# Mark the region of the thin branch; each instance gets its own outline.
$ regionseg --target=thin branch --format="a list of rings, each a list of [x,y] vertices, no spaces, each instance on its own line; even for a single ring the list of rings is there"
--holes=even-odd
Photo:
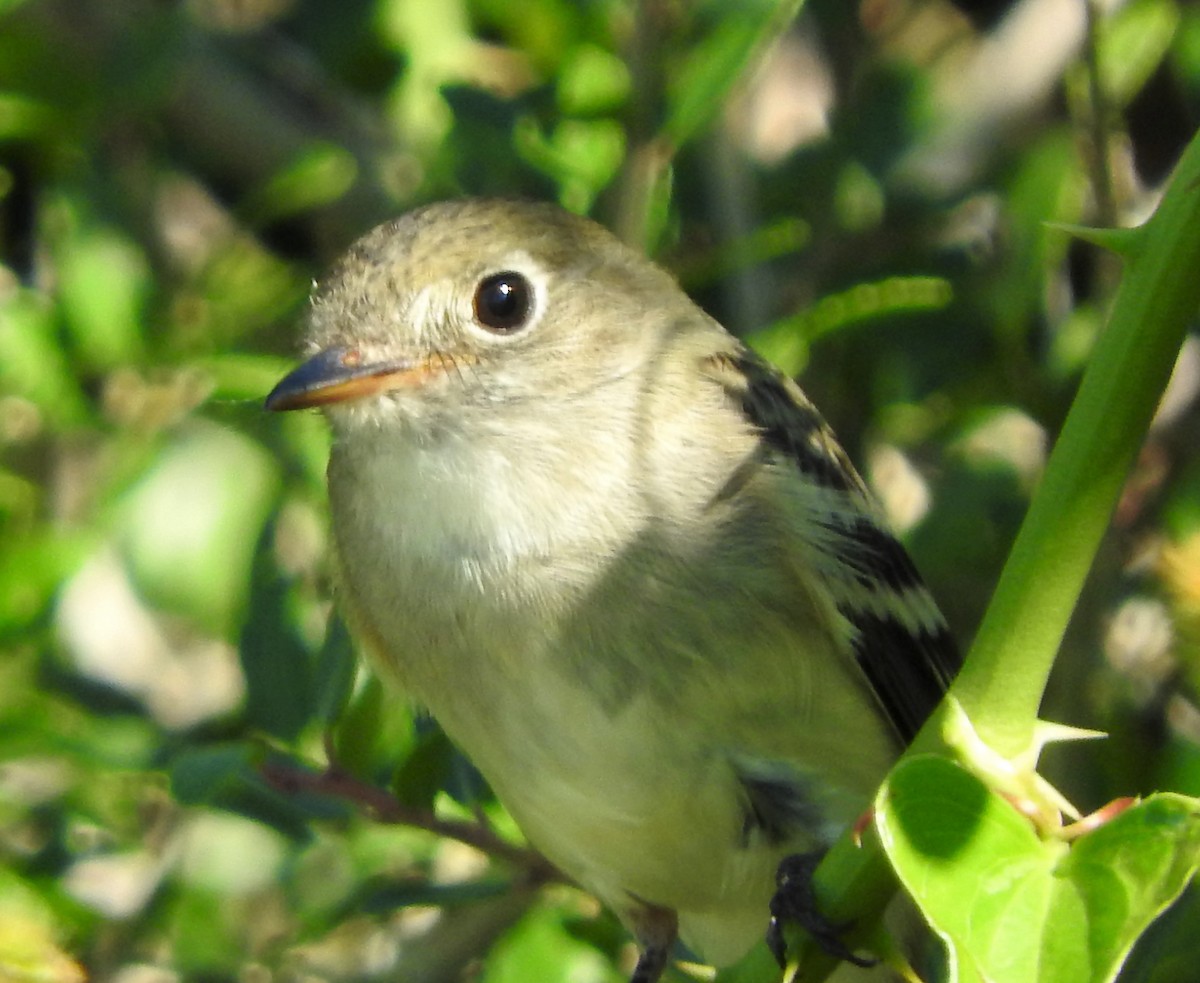
[[[485,823],[440,818],[430,810],[406,806],[385,790],[361,780],[340,767],[332,766],[320,772],[278,761],[269,761],[260,766],[260,772],[265,781],[278,791],[290,795],[305,793],[332,797],[355,804],[375,821],[386,824],[407,826],[467,844],[494,858],[504,861],[521,870],[528,882],[539,884],[571,882],[536,850],[514,844],[500,837]]]

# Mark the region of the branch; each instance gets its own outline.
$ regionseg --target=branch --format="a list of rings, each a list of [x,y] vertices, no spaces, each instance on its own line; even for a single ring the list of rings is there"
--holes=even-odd
[[[261,765],[260,772],[267,783],[284,794],[309,793],[337,798],[357,805],[375,821],[386,824],[407,826],[459,841],[521,870],[528,882],[539,885],[552,882],[571,883],[537,851],[514,844],[498,836],[492,828],[481,822],[469,822],[438,817],[431,810],[406,806],[385,790],[363,781],[341,768],[332,766],[323,771],[313,771],[294,764],[268,760]]]

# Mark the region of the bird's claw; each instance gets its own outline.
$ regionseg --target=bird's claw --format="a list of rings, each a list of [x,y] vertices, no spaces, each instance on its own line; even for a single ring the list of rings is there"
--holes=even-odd
[[[766,935],[767,945],[782,969],[786,966],[787,945],[784,936],[784,925],[788,922],[796,923],[812,936],[823,951],[840,960],[865,968],[877,964],[875,960],[858,955],[847,946],[842,937],[851,927],[851,923],[836,924],[832,922],[820,912],[813,887],[813,875],[824,853],[816,852],[791,855],[782,860],[776,873],[777,889],[770,903],[771,918]]]

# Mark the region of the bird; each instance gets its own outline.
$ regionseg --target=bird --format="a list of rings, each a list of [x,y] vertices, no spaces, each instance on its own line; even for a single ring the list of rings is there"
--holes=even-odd
[[[365,234],[315,286],[305,318],[301,365],[280,381],[264,404],[272,412],[321,407],[333,432],[327,474],[338,604],[375,667],[433,716],[482,773],[534,848],[614,911],[640,945],[634,983],[654,983],[668,964],[677,939],[714,966],[735,962],[764,936],[782,862],[825,849],[861,814],[893,762],[938,702],[954,675],[958,656],[946,622],[901,543],[824,419],[798,386],[699,308],[666,271],[591,220],[544,202],[468,197],[421,206]]]

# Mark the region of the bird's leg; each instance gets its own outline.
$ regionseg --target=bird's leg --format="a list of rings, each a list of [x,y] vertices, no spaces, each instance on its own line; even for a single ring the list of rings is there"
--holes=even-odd
[[[629,983],[658,983],[669,960],[672,948],[677,938],[678,920],[675,910],[644,904],[633,913],[630,922],[636,939],[642,949]]]
[[[830,955],[860,967],[872,967],[876,961],[856,955],[843,941],[842,936],[852,925],[833,923],[820,912],[813,886],[813,877],[824,851],[790,855],[782,860],[777,870],[777,890],[770,903],[771,918],[765,941],[782,969],[786,964],[786,944],[783,933],[783,923],[790,921],[798,924],[814,937],[821,949]]]

